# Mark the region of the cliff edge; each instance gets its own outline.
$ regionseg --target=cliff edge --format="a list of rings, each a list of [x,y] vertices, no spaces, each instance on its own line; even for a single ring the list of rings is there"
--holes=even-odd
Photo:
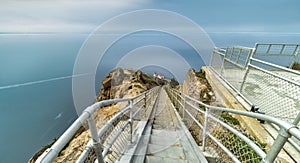
[[[134,70],[117,68],[109,73],[106,77],[102,80],[101,89],[95,101],[96,102],[109,99],[118,98],[122,98],[131,97],[150,89],[161,84],[165,82],[146,74],[139,70]],[[89,130],[88,132],[87,127],[81,127],[72,139],[66,146],[59,154],[59,155],[55,160],[56,163],[69,162],[71,163],[76,161],[76,160],[84,149],[90,139]],[[121,104],[104,107],[99,109],[95,112],[95,118],[97,125],[98,129],[102,127],[105,122],[109,119],[123,107]],[[54,143],[44,146],[44,148],[37,152],[28,162],[30,163],[34,163],[37,158],[49,147]]]

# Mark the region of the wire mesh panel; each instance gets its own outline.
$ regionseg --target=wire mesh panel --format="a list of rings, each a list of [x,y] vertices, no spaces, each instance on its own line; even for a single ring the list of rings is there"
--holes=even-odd
[[[276,56],[296,56],[299,51],[299,45],[297,44],[256,44],[256,48],[255,46],[256,51],[254,55],[259,55]]]
[[[238,91],[243,81],[243,79],[246,73],[246,70],[244,69],[242,69],[231,63],[226,61],[224,61],[224,67],[222,73],[223,78],[224,78],[233,86],[234,86]]]
[[[213,136],[229,150],[240,162],[260,162],[262,158],[258,153],[254,150],[242,139],[234,133],[223,126],[221,123],[224,123],[228,125],[241,133],[245,136],[247,137],[253,142],[261,148],[259,149],[265,150],[265,146],[267,145],[259,142],[252,136],[242,127],[237,119],[231,114],[227,112],[221,111],[215,111],[215,110],[211,112],[211,115],[213,116],[209,116],[208,120],[209,126],[213,128],[213,130],[209,133]],[[214,147],[215,149],[215,154],[218,159],[218,162],[232,162],[233,160],[225,154],[223,150],[222,151],[218,145],[218,148],[215,147],[217,146],[215,141],[210,140],[207,144],[208,148],[210,149]],[[220,120],[219,123],[216,119]],[[209,139],[211,139],[210,136]]]
[[[252,49],[250,48],[242,47],[236,46],[238,47],[233,47],[227,48],[225,57],[223,61],[221,71],[220,73],[224,79],[225,78],[235,89],[239,90],[243,82],[245,74],[246,74],[246,68],[249,61],[250,56],[252,52]]]
[[[169,96],[171,99],[175,107],[181,116],[185,124],[188,128],[194,139],[199,146],[202,147],[204,146],[205,152],[209,153],[215,160],[217,162],[233,162],[237,161],[244,162],[260,162],[262,159],[261,155],[256,152],[248,143],[250,141],[257,145],[262,151],[266,151],[266,144],[260,143],[252,136],[241,126],[239,121],[230,113],[223,111],[216,110],[212,109],[207,110],[207,107],[201,104],[196,100],[175,91],[168,91]],[[247,141],[244,140],[237,135],[236,132],[247,137]],[[205,140],[203,139],[204,129],[206,133],[205,136]],[[224,124],[232,128],[230,131]],[[207,121],[205,121],[205,115],[207,115]],[[236,130],[235,134],[232,130]],[[203,141],[205,141],[205,146],[203,142]]]
[[[216,71],[220,74],[221,74],[223,61],[226,53],[226,49],[217,48],[216,47],[213,51],[211,58],[210,66],[214,68],[215,72]]]
[[[250,56],[252,52],[252,49],[250,48],[238,46],[233,46],[235,47],[228,47],[226,51],[225,61],[226,60],[234,64],[235,65],[240,67],[243,68],[247,66],[248,59]]]
[[[256,44],[255,51],[253,55],[256,58],[273,63],[279,65],[287,67],[291,67],[294,63],[299,62],[298,59],[299,59],[298,56],[300,52],[300,45],[298,44]]]
[[[114,135],[115,135],[119,132],[121,128],[125,125],[127,121],[120,121],[115,127],[114,125],[114,130],[110,133],[103,145],[104,149],[108,146],[111,146],[107,154],[104,158],[104,161],[108,163],[112,163],[117,161],[122,155],[125,149],[130,142],[130,126],[128,125],[123,129],[122,129],[123,131],[114,142]]]
[[[253,54],[253,58],[250,58],[251,48],[239,47],[231,47],[226,49],[225,57],[219,67],[213,64],[219,64],[213,59],[218,53],[218,48],[215,48],[214,53],[212,57],[212,68],[238,91],[249,101],[259,107],[261,112],[292,122],[300,111],[300,72],[283,67],[275,62],[272,58],[277,56],[277,61],[283,62],[286,59],[280,59],[279,57],[283,57],[293,59],[297,58],[300,50],[300,46],[297,44],[257,44]],[[293,61],[288,61],[287,67]]]
[[[292,122],[300,111],[300,86],[297,85],[290,82],[256,69],[254,68],[249,68],[249,72],[244,86],[241,92],[250,100],[259,107],[262,112],[269,115]]]

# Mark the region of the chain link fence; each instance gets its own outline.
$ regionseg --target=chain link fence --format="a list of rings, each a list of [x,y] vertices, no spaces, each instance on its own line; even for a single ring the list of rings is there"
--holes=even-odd
[[[125,112],[108,127],[105,131],[100,138],[105,157],[103,159],[105,163],[113,163],[119,160],[124,154],[127,148],[131,143],[131,128],[129,120],[130,120],[130,110]],[[133,100],[133,103],[137,103],[131,109],[133,120],[132,126],[133,130],[137,127],[139,121],[145,120],[149,117],[151,110],[152,106],[154,103],[154,98],[153,94],[145,94],[143,98]],[[111,117],[105,117],[103,120],[103,116],[99,116],[99,113],[95,113],[95,115],[98,115],[97,126],[98,130],[102,130],[101,129],[105,123],[106,124]],[[84,162],[87,163],[94,162],[96,159],[96,155],[94,150],[92,149],[87,157]],[[117,105],[124,108],[130,105],[128,102],[121,102]],[[112,116],[117,113],[116,111]],[[110,108],[109,110],[114,110]]]
[[[258,107],[260,112],[292,122],[300,112],[300,72],[295,70],[289,69],[289,65],[297,61],[298,56],[300,49],[300,45],[280,44],[257,44],[255,48],[253,49],[245,47],[232,47],[224,49],[215,48],[211,60],[211,67],[237,91],[243,95],[250,102]],[[285,61],[285,67],[281,66]]]
[[[37,162],[93,162],[97,159],[103,162],[111,163],[119,160],[134,140],[134,132],[140,120],[144,121],[149,118],[154,102],[158,95],[159,87],[156,87],[152,89],[139,94],[131,98],[115,99],[106,100],[99,102],[97,102],[85,109],[84,111],[56,142],[41,155],[37,160]]]
[[[265,114],[293,123],[300,114],[300,71],[292,69],[293,65],[299,64],[300,44],[256,44],[255,48],[252,49],[251,53],[247,53],[247,57],[241,57],[247,60],[241,59],[242,62],[238,62],[234,54],[237,50],[235,49],[242,49],[243,52],[252,48],[244,47],[229,47],[225,49],[215,48],[212,55],[210,68],[222,79],[237,93],[246,101],[251,105],[257,107],[259,112]],[[300,146],[300,142],[293,137],[289,141],[299,152]],[[299,123],[295,124],[300,127]]]
[[[217,162],[258,162],[262,161],[262,156],[260,155],[266,156],[263,153],[267,153],[266,152],[266,144],[260,142],[254,137],[249,134],[246,129],[242,127],[238,120],[229,112],[211,109],[207,110],[208,109],[196,100],[190,97],[186,96],[179,92],[168,90],[169,96],[182,119],[184,123],[190,131],[196,142],[202,149],[204,151]],[[249,141],[253,142],[262,152],[258,153],[249,145]],[[247,141],[243,140],[241,137],[237,136],[236,132],[238,132],[242,135],[247,138]],[[207,119],[205,118],[207,115]]]

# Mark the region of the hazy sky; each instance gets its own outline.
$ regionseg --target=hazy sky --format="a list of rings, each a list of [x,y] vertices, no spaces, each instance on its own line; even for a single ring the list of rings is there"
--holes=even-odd
[[[87,1],[73,0],[0,0],[0,32],[20,32],[24,33],[31,32],[90,32],[96,27],[105,21],[112,17],[122,13],[138,9],[163,9],[177,12],[193,20],[209,32],[250,32],[293,33],[300,33],[300,12],[299,8],[300,4],[300,0],[264,0],[266,1],[256,0],[247,1],[239,0],[211,0],[207,1],[201,0],[170,0],[166,1],[160,0],[93,0]]]

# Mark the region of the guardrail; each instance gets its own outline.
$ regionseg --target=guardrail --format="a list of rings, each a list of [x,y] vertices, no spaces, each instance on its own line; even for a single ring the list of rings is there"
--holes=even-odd
[[[177,109],[186,125],[188,127],[190,126],[192,133],[195,125],[200,129],[195,132],[199,136],[195,136],[202,145],[202,150],[205,151],[210,150],[215,152],[215,157],[219,157],[224,162],[230,161],[239,162],[274,162],[278,154],[289,137],[293,136],[299,140],[300,140],[300,130],[296,127],[300,120],[300,113],[293,123],[288,122],[274,117],[262,114],[225,108],[221,107],[211,106],[186,95],[176,90],[168,88],[167,92],[174,105]],[[277,138],[267,153],[263,146],[252,137],[244,133],[237,127],[238,123],[232,115],[244,116],[262,120],[272,123],[280,127]],[[216,147],[219,149],[211,149]]]
[[[89,142],[87,146],[78,159],[77,162],[83,162],[90,156],[92,151],[93,151],[92,155],[95,155],[99,163],[104,162],[104,158],[109,152],[111,148],[121,134],[129,124],[129,138],[124,138],[122,141],[124,147],[132,141],[132,136],[134,120],[141,110],[145,110],[149,108],[149,106],[158,93],[159,87],[154,88],[131,98],[115,99],[101,101],[94,104],[86,108],[83,112],[67,130],[63,134],[59,139],[38,158],[36,162],[41,163],[46,163],[53,162],[60,152],[71,139],[80,127],[84,125],[87,121],[89,128],[90,134],[92,139]],[[98,131],[97,130],[96,123],[94,118],[94,114],[97,110],[109,105],[119,103],[121,102],[128,102],[128,104],[117,113]],[[117,127],[120,121],[120,118],[123,118],[128,116],[127,121],[123,119],[121,126]],[[111,138],[109,142],[106,142],[108,137]],[[115,130],[114,135],[112,135],[112,130]],[[104,142],[106,146],[103,150],[103,147]],[[124,116],[125,113],[127,116]]]
[[[300,111],[300,105],[297,104],[300,103],[300,71],[295,70],[282,66],[267,61],[268,57],[281,57],[286,58],[287,57],[292,58],[292,62],[296,62],[300,51],[300,44],[256,44],[255,48],[240,47],[229,47],[225,49],[215,48],[212,55],[210,68],[222,79],[246,101],[251,105],[257,105],[261,112],[292,122],[296,117]],[[258,58],[264,55],[264,59]],[[243,51],[249,53],[238,53]],[[241,55],[243,59],[239,59]],[[279,58],[280,62],[283,58]]]

